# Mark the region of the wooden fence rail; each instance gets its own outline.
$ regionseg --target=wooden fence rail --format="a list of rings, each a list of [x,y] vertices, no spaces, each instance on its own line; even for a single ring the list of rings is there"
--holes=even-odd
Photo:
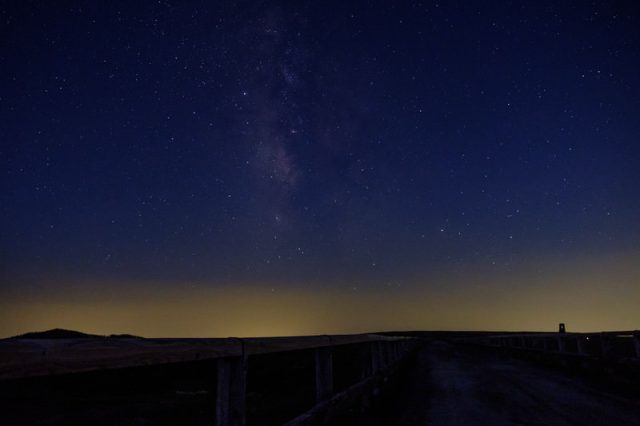
[[[356,343],[366,345],[369,356],[364,360],[364,364],[359,366],[361,373],[361,383],[373,376],[394,366],[406,356],[412,345],[413,339],[405,337],[395,337],[368,335],[360,339],[343,339],[334,337],[328,338],[323,341],[317,341],[312,345],[303,345],[306,349],[313,347],[315,354],[315,374],[316,404],[322,403],[330,399],[334,394],[333,352],[337,346]],[[246,374],[249,358],[246,353],[235,356],[220,358],[218,362],[216,413],[216,426],[244,426],[246,422],[246,411],[245,407],[246,393]],[[296,350],[294,347],[287,350]]]
[[[306,350],[315,351],[315,399],[316,405],[333,397],[335,393],[334,382],[334,354],[339,346],[360,345],[359,350],[366,349],[366,356],[361,360],[352,360],[352,368],[361,369],[353,375],[361,383],[396,364],[408,351],[413,338],[370,334],[354,335],[306,336],[262,338],[180,339],[102,338],[54,339],[0,339],[0,380],[17,380],[42,376],[53,376],[128,368],[199,362],[210,360],[216,363],[215,404],[215,423],[219,426],[244,426],[246,422],[247,373],[249,364],[253,356]]]
[[[464,338],[465,341],[486,346],[500,347],[519,350],[544,352],[583,357],[594,357],[606,359],[614,359],[626,358],[640,360],[640,331],[619,331],[592,333],[513,333]]]

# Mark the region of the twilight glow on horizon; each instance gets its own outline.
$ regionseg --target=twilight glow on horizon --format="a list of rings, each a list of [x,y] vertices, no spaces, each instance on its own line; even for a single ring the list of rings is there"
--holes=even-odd
[[[640,8],[633,2],[351,2],[209,2],[193,1],[123,2],[9,2],[0,8],[0,337],[57,327],[101,334],[128,333],[151,337],[216,337],[351,333],[390,330],[555,330],[560,321],[571,331],[640,329]]]

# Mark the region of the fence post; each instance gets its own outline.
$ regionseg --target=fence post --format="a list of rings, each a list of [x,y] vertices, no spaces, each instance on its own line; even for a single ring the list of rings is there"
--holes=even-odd
[[[549,343],[547,338],[546,337],[542,337],[543,343],[543,350],[545,351],[549,351]]]
[[[389,341],[388,340],[385,344],[387,359],[387,364],[388,366],[393,364],[395,360],[394,361],[393,342]]]
[[[362,350],[360,354],[361,370],[360,375],[361,381],[367,378],[373,374],[373,370],[371,348],[371,344],[364,344],[361,346]]]
[[[610,338],[608,335],[603,332],[600,335],[600,339],[602,355],[605,358],[610,357],[612,354],[612,350]]]
[[[566,342],[564,338],[559,336],[558,336],[557,340],[558,344],[558,352],[563,353],[567,352],[566,351]]]
[[[378,373],[383,367],[382,362],[382,350],[381,352],[380,342],[371,342],[370,346],[371,360],[372,369],[374,374]]]
[[[387,342],[383,341],[382,341],[380,342],[379,343],[379,347],[381,362],[381,366],[384,368],[388,366],[389,362],[388,349]]]
[[[315,366],[316,388],[316,401],[320,402],[330,398],[333,394],[333,376],[332,353],[332,347],[322,347],[315,350]]]
[[[246,389],[246,359],[244,355],[242,356],[218,358],[217,363],[217,388],[216,411],[216,426],[244,426],[246,421],[245,399]]]
[[[581,355],[588,355],[588,351],[586,343],[586,338],[582,336],[578,336],[576,339],[577,341],[577,345],[578,353]]]

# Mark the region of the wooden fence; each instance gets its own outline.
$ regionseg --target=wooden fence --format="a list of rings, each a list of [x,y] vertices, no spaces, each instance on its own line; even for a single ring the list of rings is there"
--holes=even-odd
[[[290,370],[279,372],[282,365],[292,359],[309,359],[310,379],[303,378],[299,385],[309,390],[309,406],[299,406],[318,414],[318,406],[345,393],[372,378],[377,380],[402,360],[416,340],[408,337],[394,337],[372,334],[308,336],[261,338],[181,339],[99,338],[57,339],[0,339],[0,381],[36,380],[40,377],[77,377],[79,381],[83,375],[109,371],[116,375],[128,368],[134,376],[136,368],[143,369],[170,365],[174,366],[213,363],[215,374],[209,383],[215,382],[215,389],[210,389],[215,395],[215,423],[219,426],[244,426],[247,418],[247,374],[249,365],[254,359],[253,372],[260,368],[272,373],[266,383],[285,379]],[[344,368],[348,369],[349,387],[345,388]],[[358,356],[344,357],[354,349]],[[296,424],[306,424],[304,414]],[[292,412],[292,418],[302,413]],[[276,389],[280,383],[272,383]],[[315,387],[315,399],[311,393]],[[267,399],[269,389],[265,389]]]
[[[486,346],[499,347],[527,351],[535,351],[581,357],[599,358],[607,360],[615,360],[627,359],[640,362],[640,331],[616,331],[592,333],[515,333],[469,337],[462,340]]]
[[[334,397],[333,353],[337,346],[349,344],[362,344],[366,346],[369,355],[360,366],[360,373],[361,381],[341,393],[344,394],[358,390],[364,382],[384,371],[393,367],[405,357],[414,343],[414,339],[403,337],[393,337],[374,335],[364,335],[360,338],[335,336],[317,337],[296,348],[291,350],[312,348],[315,352],[315,393],[316,407]],[[236,356],[224,357],[218,360],[216,415],[216,426],[244,426],[246,421],[246,375],[250,352],[247,347],[244,352]],[[292,425],[306,424],[307,416],[303,415],[288,423]]]

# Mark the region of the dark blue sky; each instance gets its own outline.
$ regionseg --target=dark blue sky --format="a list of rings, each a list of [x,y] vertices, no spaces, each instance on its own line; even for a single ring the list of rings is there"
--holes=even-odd
[[[404,283],[420,286],[415,277],[430,271],[462,270],[480,265],[508,270],[515,263],[634,252],[640,242],[640,11],[635,2],[323,2],[50,2],[12,1],[0,6],[0,220],[1,292],[18,293],[25,287],[32,293],[70,278],[88,283],[108,280],[114,288],[129,281],[190,283],[211,288],[245,282],[324,288],[328,286],[368,289]]]

